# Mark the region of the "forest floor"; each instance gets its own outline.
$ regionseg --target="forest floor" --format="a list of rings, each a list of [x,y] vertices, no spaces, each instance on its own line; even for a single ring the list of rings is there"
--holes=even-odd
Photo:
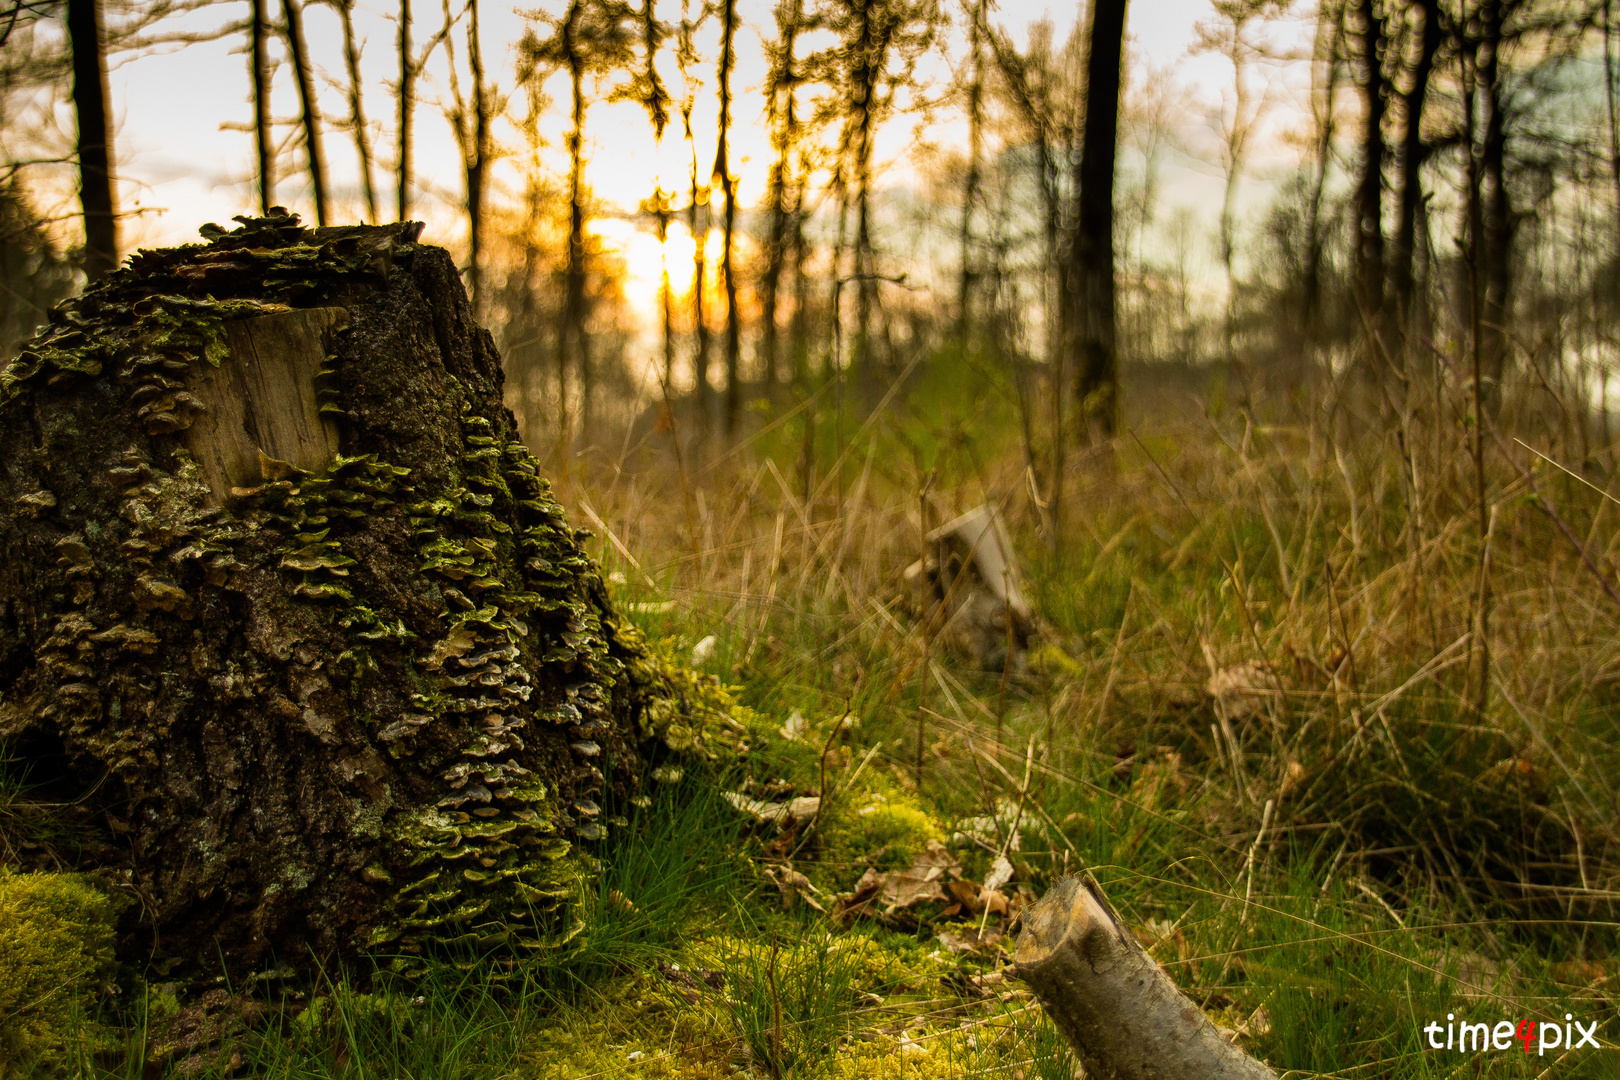
[[[603,808],[613,828],[584,902],[587,928],[568,957],[496,983],[480,965],[449,966],[412,996],[352,992],[337,972],[299,1018],[170,1062],[192,1075],[307,1077],[1003,1077],[1071,1080],[1077,1066],[1029,993],[1008,972],[1019,910],[1065,872],[1089,871],[1148,950],[1221,1027],[1280,1072],[1299,1077],[1619,1077],[1616,790],[1620,788],[1620,597],[1614,594],[1615,499],[1601,489],[1613,460],[1587,433],[1505,408],[1476,467],[1465,403],[1441,387],[1423,424],[1325,395],[1267,420],[1211,397],[1172,421],[1135,421],[1110,449],[1071,456],[1057,553],[1045,462],[1021,433],[1016,396],[992,373],[967,365],[949,379],[896,396],[860,425],[820,411],[807,457],[801,411],[724,455],[690,446],[675,464],[665,435],[650,433],[580,463],[561,496],[601,541],[597,553],[620,606],[659,649],[734,689],[751,747],[741,757],[667,772],[651,805]],[[926,554],[926,531],[984,503],[1006,519],[1040,629],[1027,648],[978,656],[931,620],[904,571]],[[141,1040],[179,1006],[155,986],[85,1070],[139,1076],[152,1048]],[[1492,1049],[1458,1049],[1461,1023],[1491,1025]]]

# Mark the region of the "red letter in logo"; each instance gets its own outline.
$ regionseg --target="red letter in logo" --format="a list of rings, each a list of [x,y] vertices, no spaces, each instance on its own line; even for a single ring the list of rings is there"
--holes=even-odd
[[[1522,1041],[1525,1054],[1531,1053],[1531,1044],[1535,1036],[1537,1024],[1534,1020],[1519,1020],[1514,1037]]]

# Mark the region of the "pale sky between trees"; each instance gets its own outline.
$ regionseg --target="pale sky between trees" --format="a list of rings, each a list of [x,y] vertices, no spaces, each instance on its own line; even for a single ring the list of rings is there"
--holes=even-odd
[[[162,54],[123,58],[111,74],[120,205],[136,213],[123,226],[124,249],[194,241],[199,225],[254,210],[251,87],[240,34]],[[1162,164],[1160,210],[1166,219],[1185,206],[1210,230],[1223,191],[1214,116],[1232,83],[1230,64],[1220,56],[1192,53],[1196,23],[1211,16],[1209,0],[1136,0],[1129,9],[1130,80],[1136,87],[1149,69],[1168,70],[1181,98],[1172,119],[1178,145]],[[587,181],[598,197],[621,213],[594,222],[594,230],[627,260],[627,298],[640,316],[651,317],[660,262],[651,224],[634,213],[659,177],[666,190],[682,191],[687,184],[688,150],[675,123],[658,151],[644,111],[638,103],[597,100],[589,113]],[[414,214],[429,222],[425,240],[457,247],[465,230],[458,156],[437,100],[447,97],[442,50],[434,55],[421,86],[416,120],[418,197]],[[763,0],[742,0],[732,151],[745,210],[763,199],[770,154],[759,88],[766,74],[760,34],[772,34],[771,5]],[[353,142],[336,122],[346,114],[339,23],[330,7],[310,3],[306,15],[327,121],[324,139],[338,222],[362,217]],[[960,102],[943,101],[926,121],[916,114],[895,117],[877,141],[883,185],[926,186],[967,140]],[[360,3],[356,13],[378,188],[390,206],[396,31],[393,6]],[[1299,148],[1289,134],[1304,126],[1310,75],[1308,59],[1277,63],[1254,79],[1273,83],[1274,105],[1246,163],[1244,205],[1264,200],[1267,176],[1298,160]],[[286,141],[277,200],[311,218],[301,150],[292,145],[298,108],[291,72],[282,64],[274,81],[274,112]],[[486,63],[505,91],[511,91],[516,48],[530,7],[490,5],[483,16]],[[694,120],[700,161],[712,160],[716,109],[712,64],[719,29],[712,20],[703,28]],[[1048,17],[1060,44],[1076,22],[1078,7],[1032,0],[1005,0],[992,20],[1022,44],[1032,21]],[[550,168],[565,176],[566,76],[558,73],[547,88],[554,102],[542,126]],[[1269,35],[1279,51],[1308,56],[1314,10],[1304,5],[1273,23]],[[920,72],[931,95],[941,96],[952,76],[943,55],[963,50],[935,48]],[[672,268],[690,267],[691,240],[677,221],[669,252]],[[193,14],[190,24],[201,30],[239,16],[234,3]],[[495,202],[519,186],[509,159],[493,169]],[[424,4],[415,33],[420,41],[430,35],[441,13]],[[672,55],[660,62],[676,98],[683,93]],[[964,35],[959,5],[947,5],[952,39]],[[64,173],[52,194],[65,208],[72,196]],[[64,102],[57,115],[62,131],[72,132],[72,115]],[[679,19],[676,0],[663,0],[660,18]],[[516,130],[503,123],[497,141],[517,145]],[[1211,252],[1196,253],[1217,274]],[[514,114],[524,107],[520,92],[511,100]],[[1129,166],[1129,145],[1122,148],[1122,168]]]

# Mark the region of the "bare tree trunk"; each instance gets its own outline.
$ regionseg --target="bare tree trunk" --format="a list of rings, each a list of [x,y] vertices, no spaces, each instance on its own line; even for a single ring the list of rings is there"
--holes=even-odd
[[[275,200],[275,167],[270,100],[271,73],[268,54],[266,0],[252,0],[249,28],[250,38],[250,59],[253,88],[255,141],[258,170],[258,188],[261,214],[267,215]]]
[[[733,261],[736,200],[736,180],[731,172],[729,158],[729,138],[731,123],[731,77],[735,60],[736,0],[720,0],[722,36],[718,73],[719,115],[717,150],[713,176],[723,193],[725,201],[721,270],[724,277],[727,308],[725,355],[727,378],[723,424],[724,433],[730,438],[738,431],[743,403],[743,390],[740,366],[740,323],[737,310],[737,293]]]
[[[1076,362],[1075,393],[1081,437],[1089,440],[1094,433],[1111,439],[1117,427],[1118,368],[1116,333],[1116,288],[1114,258],[1113,200],[1127,0],[1093,0],[1086,72],[1086,118],[1076,176],[1077,205],[1074,240],[1070,257],[1075,318],[1071,324],[1074,334],[1070,350]]]
[[[656,66],[657,58],[667,31],[657,20],[654,0],[644,0],[640,13],[644,68],[639,98],[653,125],[656,147],[660,148],[668,125],[670,97]],[[666,252],[661,259],[659,294],[662,321],[663,355],[662,385],[666,403],[670,400],[675,360],[675,348],[671,284]],[[661,254],[666,251],[671,215],[670,198],[661,187],[661,182],[655,181],[655,191],[648,201],[654,217]]]
[[[327,176],[320,132],[319,108],[302,20],[302,12],[299,0],[282,0],[287,40],[298,88],[307,159],[318,226],[325,226],[328,222]]]
[[[1344,34],[1344,10],[1341,3],[1323,7],[1320,16],[1319,35],[1324,29],[1329,33],[1326,48],[1327,65],[1325,85],[1317,92],[1314,167],[1307,219],[1306,254],[1300,320],[1302,334],[1314,344],[1320,342],[1323,329],[1321,307],[1321,281],[1326,239],[1322,222],[1322,209],[1332,162],[1337,113],[1336,100],[1342,68],[1340,55]],[[1323,52],[1320,35],[1316,46],[1319,59]]]
[[[856,222],[853,250],[853,272],[856,288],[855,342],[851,362],[863,391],[868,389],[871,378],[870,363],[871,324],[875,301],[870,220],[871,165],[876,102],[884,59],[881,32],[875,23],[880,16],[877,10],[883,0],[855,0],[854,32],[847,46],[853,61],[849,75],[849,116],[845,138],[845,150],[853,154],[854,205]],[[850,172],[844,172],[846,200]]]
[[[1478,64],[1478,81],[1485,108],[1485,121],[1480,144],[1480,175],[1483,191],[1481,249],[1483,304],[1481,311],[1481,388],[1487,413],[1493,415],[1498,408],[1509,347],[1512,301],[1513,215],[1507,183],[1506,156],[1506,135],[1500,56],[1503,45],[1503,0],[1484,0],[1479,10],[1483,39],[1481,43],[1484,60]]]
[[[793,201],[789,221],[789,244],[792,254],[790,262],[793,278],[794,309],[789,326],[789,339],[793,360],[793,378],[803,392],[807,394],[810,377],[809,348],[811,282],[805,269],[811,250],[805,234],[805,194],[812,167],[807,151],[801,150],[800,164],[793,188]]]
[[[1108,905],[1094,882],[1073,874],[1059,881],[1025,916],[1016,954],[1016,975],[1029,984],[1084,1065],[1087,1076],[1117,1080],[1276,1080],[1276,1073],[1225,1039],[1198,1006],[1182,994],[1166,973],[1142,948]]]
[[[88,280],[95,281],[118,265],[117,223],[114,194],[111,118],[100,0],[68,0],[66,21],[71,50],[73,77],[73,98],[77,120],[77,153],[79,165],[80,199],[85,236],[84,267]]]
[[[1385,22],[1378,8],[1379,0],[1359,0],[1359,44],[1364,104],[1361,171],[1356,191],[1357,237],[1356,260],[1356,301],[1368,339],[1368,364],[1382,378],[1387,343],[1380,340],[1385,293],[1384,241],[1382,221],[1385,151],[1383,124],[1387,106],[1387,86],[1382,68],[1385,40]]]
[[[412,19],[410,0],[400,0],[398,48],[400,77],[398,90],[397,169],[397,216],[400,221],[408,220],[411,208],[410,188],[412,181],[412,114],[416,70],[412,55],[411,29]]]
[[[1046,355],[1048,369],[1051,431],[1050,522],[1049,550],[1054,554],[1061,553],[1065,526],[1065,491],[1068,442],[1066,402],[1073,373],[1067,338],[1072,306],[1069,301],[1069,268],[1062,249],[1062,215],[1059,166],[1046,133],[1041,131],[1038,140],[1044,232]]]
[[[1617,107],[1616,78],[1616,60],[1613,39],[1613,23],[1612,0],[1604,0],[1604,30],[1603,35],[1605,86],[1609,131],[1609,149],[1610,165],[1615,191],[1614,219],[1616,226],[1620,229],[1620,111]]]
[[[964,345],[970,332],[972,295],[975,281],[972,247],[972,222],[981,180],[982,135],[983,59],[982,31],[988,0],[976,0],[970,19],[970,54],[971,74],[968,90],[969,145],[967,171],[964,178],[963,205],[959,242],[960,252],[960,266],[958,287],[956,339]]]
[[[473,81],[472,96],[472,131],[465,162],[467,208],[469,227],[469,261],[468,270],[469,288],[475,316],[481,313],[484,301],[482,258],[484,223],[484,200],[490,149],[490,105],[482,58],[478,0],[468,0],[468,16],[467,42],[470,74]]]
[[[863,393],[871,390],[874,377],[871,343],[873,315],[876,305],[877,295],[870,215],[871,195],[872,118],[869,109],[862,111],[862,126],[857,145],[857,172],[856,231],[854,253],[854,273],[856,277],[856,339],[853,361]]]
[[[565,292],[559,336],[558,365],[559,406],[561,424],[560,449],[562,481],[566,484],[573,447],[573,440],[567,396],[569,368],[573,368],[583,386],[585,373],[587,341],[583,329],[585,314],[586,252],[584,239],[583,134],[586,107],[583,83],[585,72],[580,43],[574,39],[583,7],[582,0],[573,0],[562,28],[564,53],[569,67],[572,97],[572,126],[566,141],[570,162],[569,186],[570,216]]]
[[[689,99],[682,109],[683,127],[691,149],[691,161],[688,215],[688,230],[694,241],[692,299],[695,345],[693,364],[699,433],[707,431],[710,419],[712,397],[709,379],[709,332],[705,310],[706,246],[709,210],[706,190],[699,182],[695,140],[691,125],[691,105]],[[700,210],[704,225],[700,229]]]
[[[379,217],[377,198],[372,172],[372,151],[363,108],[363,87],[360,70],[360,54],[355,37],[353,21],[353,0],[330,0],[340,17],[344,40],[344,50],[350,109],[349,121],[359,160],[361,185],[369,222],[376,223]]]
[[[791,231],[789,200],[793,155],[798,143],[796,47],[799,26],[802,21],[802,0],[782,0],[776,10],[779,39],[772,49],[770,74],[766,92],[768,118],[775,156],[768,183],[769,222],[763,272],[761,276],[763,380],[771,402],[776,400],[779,378],[779,297]]]
[[[1414,266],[1417,249],[1417,228],[1424,199],[1421,172],[1429,154],[1429,148],[1421,133],[1430,82],[1444,33],[1439,0],[1417,0],[1424,21],[1418,56],[1412,72],[1411,89],[1403,95],[1403,136],[1400,163],[1399,212],[1389,274],[1391,297],[1395,307],[1398,335],[1397,359],[1403,370],[1408,359],[1408,341],[1422,301],[1415,292]]]

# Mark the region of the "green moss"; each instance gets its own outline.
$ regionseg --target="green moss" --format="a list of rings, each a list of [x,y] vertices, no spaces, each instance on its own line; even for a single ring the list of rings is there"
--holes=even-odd
[[[110,967],[113,957],[114,923],[123,904],[87,879],[74,875],[13,872],[0,867],[0,1065],[27,1058],[50,1061],[97,1032],[81,1020],[89,1010],[92,980]]]
[[[851,867],[871,860],[880,871],[908,867],[927,847],[930,841],[943,841],[944,830],[916,800],[874,777],[869,786],[841,794],[834,792],[820,826],[823,861],[833,867]]]

